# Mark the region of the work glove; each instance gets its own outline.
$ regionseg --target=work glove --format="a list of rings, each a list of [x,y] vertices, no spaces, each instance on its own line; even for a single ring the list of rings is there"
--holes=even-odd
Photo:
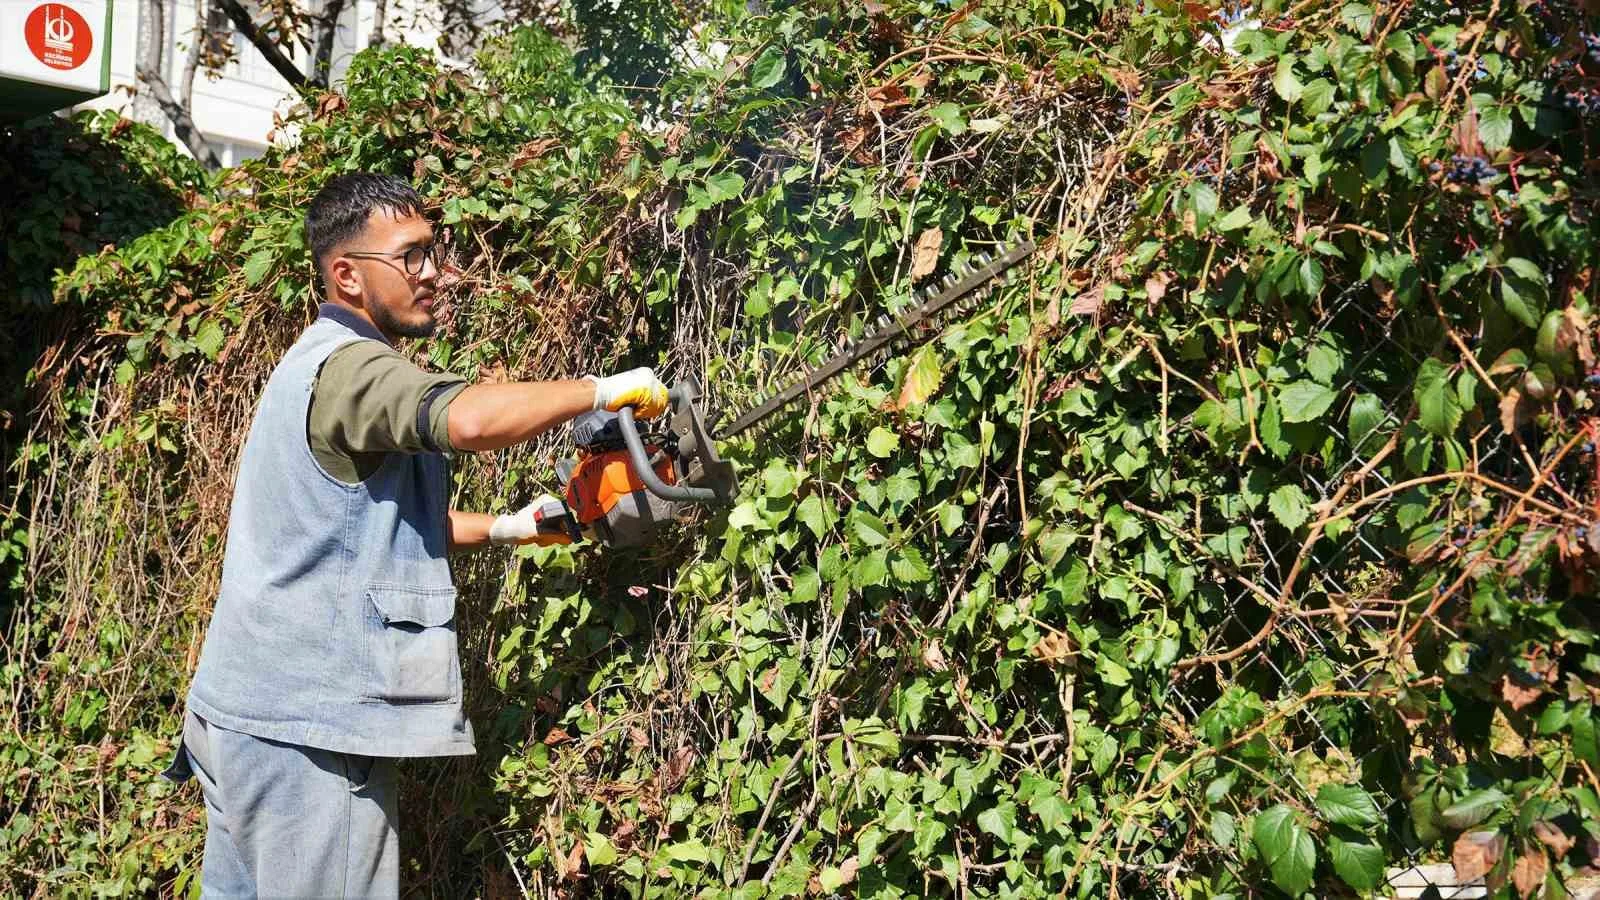
[[[595,396],[593,410],[605,410],[616,412],[624,407],[633,406],[635,416],[640,419],[649,419],[661,415],[668,408],[668,390],[649,367],[640,367],[618,374],[606,377],[585,376],[595,384]]]
[[[499,514],[492,522],[489,533],[490,543],[498,545],[537,543],[543,545],[554,543],[567,543],[571,538],[564,534],[540,533],[538,512],[552,503],[560,506],[561,500],[549,494],[544,494],[522,509],[514,513]]]

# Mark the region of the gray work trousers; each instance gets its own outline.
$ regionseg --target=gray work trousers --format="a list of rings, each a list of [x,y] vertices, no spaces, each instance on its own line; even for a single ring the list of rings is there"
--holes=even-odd
[[[168,774],[179,782],[192,774],[201,783],[207,822],[201,889],[203,898],[341,898],[398,896],[398,850],[395,760],[339,753],[267,740],[213,726],[191,712],[186,715],[182,745]]]

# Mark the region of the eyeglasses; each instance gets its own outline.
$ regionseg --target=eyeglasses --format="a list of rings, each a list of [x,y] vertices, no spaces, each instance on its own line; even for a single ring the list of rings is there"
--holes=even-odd
[[[415,246],[403,251],[389,252],[361,251],[348,251],[342,255],[350,257],[386,259],[402,258],[405,271],[409,276],[417,276],[423,271],[425,260],[432,260],[436,270],[441,272],[448,258],[448,245],[437,241],[424,246]]]

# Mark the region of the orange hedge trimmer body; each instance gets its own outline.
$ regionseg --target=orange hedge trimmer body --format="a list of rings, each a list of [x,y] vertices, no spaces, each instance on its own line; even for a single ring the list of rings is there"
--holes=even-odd
[[[644,544],[659,526],[678,517],[689,505],[730,504],[739,490],[732,465],[718,456],[713,435],[698,404],[701,389],[689,378],[670,388],[665,430],[647,437],[641,434],[631,409],[587,413],[574,421],[575,456],[556,465],[564,496],[535,511],[541,534],[537,544],[564,543],[592,539],[612,547]],[[843,372],[858,361],[887,350],[892,342],[957,302],[971,296],[1033,252],[1034,244],[1026,241],[992,260],[982,256],[963,272],[950,274],[939,290],[898,317],[884,316],[867,334],[737,418],[720,435],[727,439],[756,425],[781,408]]]

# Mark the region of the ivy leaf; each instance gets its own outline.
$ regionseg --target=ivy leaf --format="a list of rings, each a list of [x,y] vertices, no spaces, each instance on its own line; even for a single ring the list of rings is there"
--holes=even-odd
[[[767,47],[751,66],[751,84],[756,89],[767,89],[777,85],[786,72],[786,60],[784,52],[780,47]]]
[[[1374,826],[1380,823],[1381,817],[1376,805],[1368,793],[1359,786],[1327,783],[1319,788],[1315,802],[1324,819],[1330,823],[1358,828]]]
[[[606,866],[613,865],[618,857],[616,849],[604,835],[592,831],[587,833],[584,839],[584,854],[590,866]]]
[[[712,204],[718,204],[739,197],[742,193],[745,186],[745,178],[737,172],[728,171],[708,176],[705,180],[706,196],[708,201]]]
[[[831,525],[831,517],[826,510],[820,497],[816,494],[811,494],[801,501],[796,511],[796,517],[818,538],[823,538]]]
[[[1008,845],[1012,844],[1016,823],[1016,808],[1013,803],[1005,802],[977,814],[976,821],[978,827]]]
[[[276,260],[276,256],[271,249],[262,249],[255,252],[248,257],[243,266],[243,270],[247,285],[253,287],[259,284],[272,269]]]
[[[1336,835],[1329,838],[1328,846],[1331,863],[1336,874],[1350,886],[1361,891],[1374,890],[1382,881],[1387,858],[1381,847],[1366,841],[1348,841]]]
[[[1292,483],[1280,486],[1268,497],[1268,508],[1276,519],[1286,528],[1292,531],[1298,528],[1306,522],[1310,514],[1310,503],[1304,491],[1297,485]]]
[[[1272,79],[1273,86],[1278,95],[1286,102],[1293,103],[1299,100],[1305,88],[1293,72],[1294,56],[1284,56],[1279,59],[1275,73]]]
[[[1459,424],[1463,414],[1456,395],[1449,384],[1449,370],[1443,362],[1435,358],[1425,360],[1416,378],[1413,388],[1413,394],[1419,410],[1419,424],[1430,433],[1443,437],[1451,435]]]
[[[1293,810],[1284,804],[1278,804],[1257,816],[1252,826],[1252,839],[1262,858],[1268,866],[1273,882],[1287,893],[1298,895],[1310,887],[1316,860],[1316,854],[1311,835],[1298,821]]]
[[[1500,808],[1508,798],[1497,789],[1487,788],[1475,792],[1439,812],[1439,819],[1449,827],[1456,829],[1467,829],[1484,821]]]
[[[917,349],[904,373],[900,391],[893,405],[894,410],[902,410],[926,402],[938,388],[943,378],[942,359],[934,343],[928,342]]]
[[[1309,422],[1317,419],[1329,408],[1338,395],[1333,389],[1311,380],[1299,380],[1288,385],[1278,394],[1278,402],[1281,408],[1282,420],[1289,423]]]
[[[880,458],[886,458],[894,454],[900,444],[898,435],[882,427],[878,426],[873,428],[869,434],[866,442],[868,451],[873,455]]]
[[[943,131],[952,136],[963,134],[967,129],[967,122],[960,107],[952,102],[944,102],[928,110],[928,115]]]

